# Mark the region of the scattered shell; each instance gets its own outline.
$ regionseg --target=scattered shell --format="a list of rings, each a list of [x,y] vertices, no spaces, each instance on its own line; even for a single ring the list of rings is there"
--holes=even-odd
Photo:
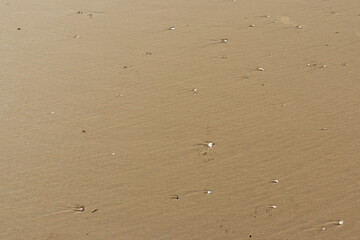
[[[75,207],[74,210],[75,211],[84,212],[85,211],[85,207],[83,206],[77,206],[79,207]]]
[[[81,11],[77,11],[77,14],[83,14],[83,12]]]
[[[256,69],[259,71],[264,71],[264,68],[260,67]]]
[[[174,28],[173,26],[168,29],[170,30],[175,30],[175,26]]]
[[[179,196],[177,195],[175,195],[170,198],[174,199],[179,199]]]
[[[191,90],[195,93],[198,93],[198,89],[196,88]]]
[[[344,221],[343,220],[339,220],[337,224],[339,225],[343,225],[344,223]]]
[[[327,229],[324,227],[322,227],[321,230],[324,231]]]
[[[279,180],[275,179],[271,180],[272,183],[279,183]]]
[[[115,156],[116,154],[117,153],[112,153],[112,156]]]
[[[210,190],[205,191],[206,194],[212,194],[212,191]]]
[[[254,24],[250,24],[249,27],[255,27],[255,25]]]
[[[300,25],[295,27],[298,29],[302,29],[302,26]]]
[[[206,145],[210,148],[213,148],[215,144],[216,143],[211,142]]]
[[[321,128],[320,130],[324,131],[328,129],[326,128]]]
[[[92,210],[91,213],[94,213],[98,211],[98,209],[96,208]]]
[[[221,43],[228,43],[229,40],[227,39],[221,39]]]
[[[269,208],[277,209],[276,208],[278,207],[274,205],[273,206],[269,206]]]

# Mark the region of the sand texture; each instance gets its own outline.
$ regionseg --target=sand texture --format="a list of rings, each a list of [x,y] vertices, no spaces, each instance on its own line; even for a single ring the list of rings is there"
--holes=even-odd
[[[0,0],[0,142],[1,148],[0,203],[0,239],[18,240],[108,240],[224,240],[228,239],[295,240],[358,240],[360,235],[360,23],[360,0],[235,0]]]

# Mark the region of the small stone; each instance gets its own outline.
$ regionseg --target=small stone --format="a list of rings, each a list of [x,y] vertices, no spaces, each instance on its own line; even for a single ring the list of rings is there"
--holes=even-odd
[[[249,27],[256,27],[254,26],[256,25],[253,24],[249,25]]]
[[[21,30],[20,26],[19,28],[18,26],[17,30]]]
[[[302,29],[302,26],[300,25],[295,27],[298,29]]]
[[[83,12],[81,11],[77,11],[77,14],[83,14]]]

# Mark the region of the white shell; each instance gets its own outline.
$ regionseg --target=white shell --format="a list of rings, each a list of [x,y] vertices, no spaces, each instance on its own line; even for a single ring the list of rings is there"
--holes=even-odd
[[[215,144],[211,142],[206,145],[210,148],[213,148]]]
[[[344,224],[343,220],[339,220],[338,223],[338,225],[343,225]]]
[[[221,43],[228,43],[229,40],[227,39],[221,39]]]
[[[261,67],[257,68],[258,71],[263,71],[265,70]]]
[[[173,26],[168,29],[170,30],[175,30],[175,26],[174,28]]]

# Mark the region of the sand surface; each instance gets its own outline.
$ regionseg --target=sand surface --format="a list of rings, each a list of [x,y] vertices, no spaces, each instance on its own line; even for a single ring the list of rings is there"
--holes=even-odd
[[[360,57],[360,4],[358,0],[305,0],[301,1],[279,0],[103,0],[0,0],[0,127],[1,160],[0,191],[0,239],[97,239],[143,240],[266,239],[359,239],[360,231],[360,140]],[[216,143],[212,149],[207,146],[210,141]],[[335,225],[338,220],[344,220],[344,225]]]

